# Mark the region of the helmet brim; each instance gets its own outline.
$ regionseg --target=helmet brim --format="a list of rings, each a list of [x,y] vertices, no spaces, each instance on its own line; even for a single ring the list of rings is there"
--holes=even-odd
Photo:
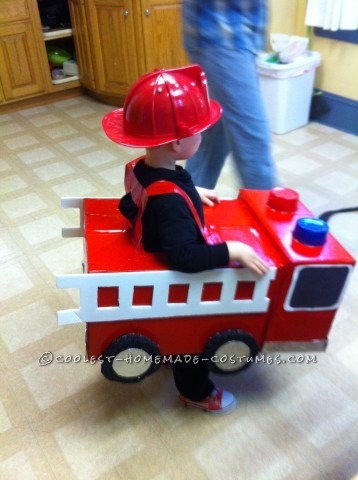
[[[119,108],[105,115],[102,121],[102,126],[107,136],[114,142],[125,146],[143,148],[148,148],[163,145],[172,141],[178,140],[185,137],[174,134],[160,137],[144,136],[135,136],[128,134],[124,131],[124,119],[123,108]],[[208,120],[199,124],[195,128],[191,128],[186,136],[191,136],[202,132],[214,125],[220,118],[222,113],[222,109],[219,103],[211,99],[210,101],[210,116]]]

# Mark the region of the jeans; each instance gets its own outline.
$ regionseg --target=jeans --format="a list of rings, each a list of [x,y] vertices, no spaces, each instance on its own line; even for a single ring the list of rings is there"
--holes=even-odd
[[[223,109],[222,118],[212,127],[203,133],[201,146],[196,154],[186,162],[186,168],[192,176],[195,185],[214,189],[227,156],[231,152],[243,187],[251,189],[270,189],[278,185],[275,166],[271,153],[271,137],[259,86],[255,63],[255,55],[249,51],[241,50],[230,50],[219,47],[209,48],[205,48],[199,51],[188,52],[192,62],[201,65],[206,74],[210,97],[220,103]]]

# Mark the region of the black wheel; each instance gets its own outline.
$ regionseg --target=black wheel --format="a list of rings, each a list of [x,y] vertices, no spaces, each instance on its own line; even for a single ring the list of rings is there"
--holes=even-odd
[[[216,373],[225,374],[235,373],[249,367],[259,352],[258,344],[251,335],[242,331],[233,329],[215,333],[209,340],[206,346],[203,354],[204,358],[208,359],[210,370]]]
[[[124,383],[133,383],[141,381],[147,376],[155,372],[160,367],[161,361],[161,356],[158,346],[148,338],[142,335],[130,333],[116,339],[108,346],[102,354],[101,359],[102,363],[101,368],[101,372],[107,379]]]

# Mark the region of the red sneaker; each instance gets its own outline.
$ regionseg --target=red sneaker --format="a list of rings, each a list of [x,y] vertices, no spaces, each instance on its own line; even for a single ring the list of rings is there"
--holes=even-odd
[[[236,406],[236,400],[233,394],[227,391],[219,389],[214,389],[210,396],[201,401],[194,401],[187,398],[182,395],[179,396],[179,400],[185,405],[189,407],[198,408],[207,412],[214,414],[220,414],[229,412],[233,410]]]

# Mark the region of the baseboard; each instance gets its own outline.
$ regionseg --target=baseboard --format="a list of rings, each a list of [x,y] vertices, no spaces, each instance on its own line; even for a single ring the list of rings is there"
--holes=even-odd
[[[85,94],[85,90],[80,86],[60,91],[43,94],[32,97],[14,101],[0,105],[0,115],[18,111],[24,109],[36,107],[50,103],[54,102],[68,99],[73,97],[80,96]]]
[[[356,101],[324,91],[319,91],[314,94],[311,107],[310,115],[310,119],[323,124],[351,134],[358,135],[358,101]]]

